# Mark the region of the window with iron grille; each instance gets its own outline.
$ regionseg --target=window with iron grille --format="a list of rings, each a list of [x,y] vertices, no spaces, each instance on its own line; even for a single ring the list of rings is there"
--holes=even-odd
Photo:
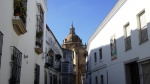
[[[102,47],[101,49],[100,47],[99,52],[100,59],[102,59]]]
[[[124,38],[125,44],[125,51],[129,50],[130,48],[131,50],[131,41],[130,30],[129,23],[127,23],[124,27],[124,34],[125,40]]]
[[[3,39],[3,34],[0,30],[0,67],[1,65],[1,61],[2,51]]]
[[[100,78],[101,81],[101,84],[104,84],[104,79],[103,75],[100,75],[101,80]]]
[[[95,51],[94,56],[94,60],[96,63],[97,59],[97,56]]]
[[[35,79],[34,84],[39,84],[40,76],[40,67],[37,63],[35,66]]]
[[[138,21],[139,25],[138,23],[139,29],[139,40],[140,44],[147,41],[148,39],[147,26],[146,18],[145,13],[145,11],[142,11],[138,16]]]
[[[150,60],[146,61],[145,60],[145,64],[144,61],[142,65],[141,63],[142,71],[142,76],[141,74],[143,81],[142,79],[143,84],[150,84]]]
[[[22,56],[22,53],[14,46],[11,47],[12,51],[11,61],[12,60],[10,63],[11,63],[11,77],[9,81],[9,84],[20,84],[20,80],[21,70]]]
[[[44,21],[44,13],[42,9],[41,5],[38,5],[37,7],[38,11],[37,20],[37,24],[36,37],[36,46],[39,46],[42,50],[43,46],[43,35]]]

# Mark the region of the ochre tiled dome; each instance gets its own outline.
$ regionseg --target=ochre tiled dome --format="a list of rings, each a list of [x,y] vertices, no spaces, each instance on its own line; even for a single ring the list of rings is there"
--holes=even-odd
[[[70,27],[70,31],[69,35],[65,38],[65,42],[82,42],[79,36],[75,34],[75,27],[74,29],[73,24],[71,29]]]

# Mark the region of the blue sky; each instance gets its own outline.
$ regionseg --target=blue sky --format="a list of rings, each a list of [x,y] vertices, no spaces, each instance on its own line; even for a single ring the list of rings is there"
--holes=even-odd
[[[72,23],[73,21],[73,26],[74,24],[76,34],[82,39],[82,43],[84,44],[88,42],[88,40],[90,37],[98,27],[103,20],[114,6],[117,2],[119,0],[47,0],[48,11],[47,14],[47,23],[51,30],[54,34],[61,46],[65,37],[69,34]]]

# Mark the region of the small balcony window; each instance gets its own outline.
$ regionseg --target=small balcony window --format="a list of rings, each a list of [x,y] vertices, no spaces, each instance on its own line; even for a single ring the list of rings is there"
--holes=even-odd
[[[145,11],[143,11],[139,14],[138,15],[138,19],[139,33],[139,41],[140,43],[138,44],[141,44],[147,41],[148,41],[148,35],[147,28],[147,24],[146,20]]]
[[[130,48],[131,50],[131,39],[130,30],[131,32],[129,25],[129,23],[127,23],[124,27],[124,34],[125,40],[124,38],[125,44],[125,51],[129,50]]]
[[[37,20],[37,24],[36,37],[36,46],[35,50],[37,54],[41,54],[43,51],[43,36],[44,22],[44,13],[42,9],[41,5],[38,5],[37,7],[38,11]]]
[[[27,10],[27,0],[14,0],[14,16],[12,20],[13,22],[13,26],[14,30],[16,33],[16,34],[20,35],[26,33],[27,32],[26,28],[26,24]]]
[[[52,67],[53,63],[53,57],[46,56],[45,59],[45,67]]]
[[[11,58],[12,62],[10,62],[11,64],[11,77],[9,81],[10,84],[20,84],[21,68],[22,60],[22,54],[16,47],[12,46],[11,48],[12,50],[12,54]]]

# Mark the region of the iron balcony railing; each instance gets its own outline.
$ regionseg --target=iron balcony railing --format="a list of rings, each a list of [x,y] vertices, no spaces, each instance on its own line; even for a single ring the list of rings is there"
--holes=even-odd
[[[130,49],[131,49],[131,37],[130,36],[126,38],[125,41],[125,49],[126,51]]]

